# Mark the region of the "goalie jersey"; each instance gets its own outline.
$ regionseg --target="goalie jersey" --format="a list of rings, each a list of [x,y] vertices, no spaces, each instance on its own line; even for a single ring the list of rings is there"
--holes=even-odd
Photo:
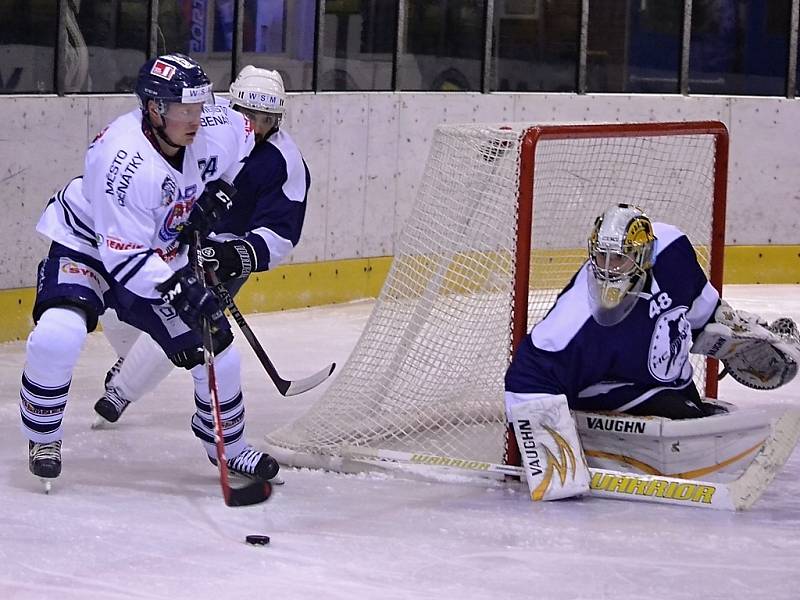
[[[143,131],[141,110],[136,109],[116,119],[94,139],[86,154],[83,176],[75,179],[51,199],[37,225],[38,231],[55,242],[101,261],[115,280],[137,296],[154,300],[161,299],[155,287],[188,263],[186,246],[181,246],[177,239],[180,227],[187,219],[206,182],[222,178],[231,183],[242,167],[242,161],[253,148],[254,138],[250,124],[243,116],[226,106],[205,105],[200,127],[191,145],[186,146],[181,169],[174,168],[155,148]]]
[[[559,296],[545,318],[537,324],[519,345],[506,375],[506,391],[518,394],[538,393],[565,394],[572,410],[611,411],[623,409],[646,399],[650,394],[665,388],[684,388],[690,385],[694,371],[688,356],[694,332],[700,329],[712,318],[719,301],[718,292],[711,286],[697,261],[695,252],[688,239],[678,228],[662,223],[654,223],[656,242],[653,265],[647,272],[647,281],[633,309],[622,321],[612,326],[600,326],[592,317],[587,282],[591,275],[587,260]]]

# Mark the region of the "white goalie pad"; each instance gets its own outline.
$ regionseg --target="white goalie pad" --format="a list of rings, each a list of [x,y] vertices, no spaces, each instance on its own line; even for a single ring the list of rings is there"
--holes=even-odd
[[[531,499],[535,501],[554,500],[588,493],[590,475],[583,455],[578,434],[564,395],[526,394],[526,401],[509,407],[515,434],[522,459],[522,464]]]
[[[732,309],[727,303],[723,302],[715,313],[715,321],[708,324],[694,341],[691,352],[705,355],[721,360],[727,373],[740,383],[754,389],[771,390],[786,384],[796,376],[800,359],[800,338],[795,322],[788,318],[779,318],[771,324],[751,313]]]
[[[640,417],[617,414],[576,412],[574,416],[589,467],[604,469],[620,469],[648,475],[661,475],[685,479],[705,479],[711,481],[728,481],[736,477],[748,466],[771,433],[776,410],[747,408],[696,419],[673,420],[660,417]]]

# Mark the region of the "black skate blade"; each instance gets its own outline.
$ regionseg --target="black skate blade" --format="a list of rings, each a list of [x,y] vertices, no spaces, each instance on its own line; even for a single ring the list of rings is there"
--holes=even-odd
[[[272,493],[272,485],[268,482],[254,481],[248,485],[236,488],[230,487],[226,490],[225,497],[225,504],[231,507],[244,506],[248,506],[262,503],[269,499]]]

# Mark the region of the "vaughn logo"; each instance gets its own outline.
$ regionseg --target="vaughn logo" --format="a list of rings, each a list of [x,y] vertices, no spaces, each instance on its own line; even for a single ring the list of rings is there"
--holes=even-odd
[[[571,473],[571,479],[575,479],[576,469],[576,458],[568,442],[556,431],[545,425],[541,426],[553,440],[558,454],[558,458],[550,448],[540,440],[538,444],[534,438],[533,429],[529,420],[523,419],[516,422],[519,429],[519,436],[522,441],[523,465],[534,478],[541,477],[541,481],[531,492],[531,498],[535,501],[541,500],[553,481],[553,474],[557,472],[562,487]]]
[[[630,433],[645,434],[645,423],[620,420],[609,418],[586,417],[587,429],[619,432],[624,433]]]

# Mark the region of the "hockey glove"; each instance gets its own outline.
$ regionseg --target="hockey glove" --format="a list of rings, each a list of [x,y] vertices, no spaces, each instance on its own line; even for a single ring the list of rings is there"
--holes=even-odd
[[[243,239],[221,242],[206,240],[203,244],[201,255],[204,264],[212,268],[216,273],[219,280],[223,283],[236,278],[246,278],[253,271],[257,270],[257,260],[255,252],[251,244]]]
[[[218,299],[214,293],[201,282],[200,282],[189,265],[177,271],[166,281],[156,286],[157,291],[161,293],[163,301],[171,305],[186,324],[193,329],[199,329],[201,324],[201,317],[208,321],[212,335],[230,330],[230,326],[224,315]]]
[[[235,188],[223,180],[216,180],[208,183],[200,197],[195,203],[187,220],[182,226],[178,238],[183,243],[190,243],[194,233],[199,231],[201,238],[205,238],[215,225],[232,206],[232,200],[236,192]]]

